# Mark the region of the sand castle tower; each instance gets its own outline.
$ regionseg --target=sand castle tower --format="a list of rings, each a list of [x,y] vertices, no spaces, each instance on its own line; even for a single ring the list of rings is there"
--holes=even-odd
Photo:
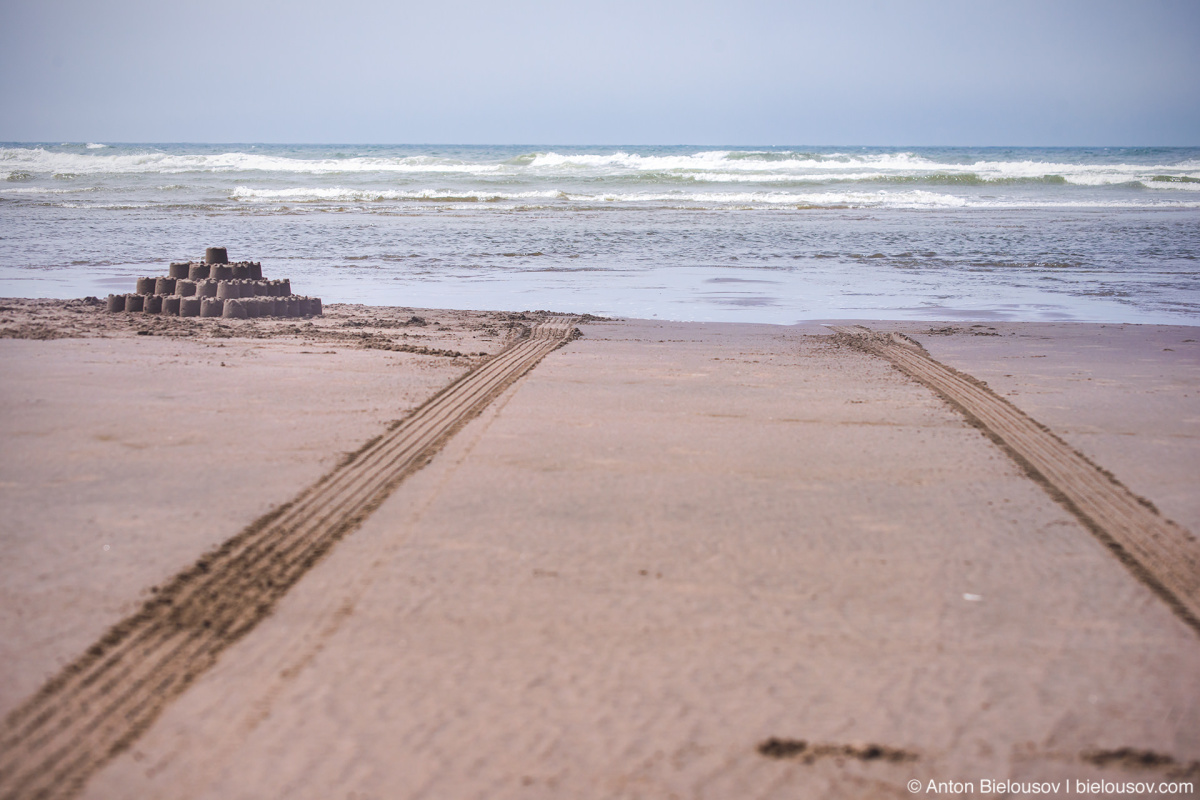
[[[134,294],[109,295],[107,302],[108,312],[134,312],[189,317],[251,318],[256,317],[301,317],[322,315],[322,304],[320,298],[292,295],[290,279],[264,280],[260,262],[230,262],[225,247],[209,247],[202,262],[175,262],[170,264],[167,276],[138,278]]]

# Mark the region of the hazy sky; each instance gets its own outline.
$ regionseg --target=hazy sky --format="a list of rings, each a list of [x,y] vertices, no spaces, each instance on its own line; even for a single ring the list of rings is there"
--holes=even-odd
[[[473,0],[426,2],[366,0],[264,2],[256,0],[0,0],[0,141],[671,144],[1082,145],[1200,145],[1200,0],[1116,2],[1092,0],[753,2],[542,2],[538,0]]]

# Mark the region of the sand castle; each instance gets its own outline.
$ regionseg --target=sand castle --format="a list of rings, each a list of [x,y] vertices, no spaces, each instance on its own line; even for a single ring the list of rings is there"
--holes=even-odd
[[[107,307],[108,312],[136,312],[187,317],[216,317],[233,318],[318,316],[322,314],[321,298],[293,295],[289,279],[264,280],[260,262],[229,262],[226,247],[209,247],[202,262],[175,262],[170,264],[167,276],[137,278],[135,293],[108,295]]]

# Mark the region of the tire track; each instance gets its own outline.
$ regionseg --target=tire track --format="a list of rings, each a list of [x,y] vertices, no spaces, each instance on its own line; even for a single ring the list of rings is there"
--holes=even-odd
[[[1159,514],[1152,504],[1131,492],[1127,487],[979,381],[933,359],[918,343],[899,334],[884,335],[860,326],[847,327],[831,326],[841,340],[866,352],[885,358],[906,374],[935,391],[996,442],[1057,501],[1069,510],[1137,576],[1160,596],[1187,623],[1200,634],[1200,544],[1192,534]]]
[[[331,547],[375,510],[405,477],[427,464],[446,441],[549,353],[572,338],[574,317],[552,317],[534,327],[529,335],[448,386],[383,436],[377,438],[280,509],[266,515],[174,577],[134,614],[116,625],[7,717],[0,738],[0,798],[56,798],[76,795],[95,771],[131,744],[186,687],[215,663],[221,652],[264,619],[282,597]]]

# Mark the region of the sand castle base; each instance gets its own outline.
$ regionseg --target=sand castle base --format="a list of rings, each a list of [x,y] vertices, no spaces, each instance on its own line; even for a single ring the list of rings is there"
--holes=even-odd
[[[109,295],[106,306],[107,311],[114,313],[124,312],[210,318],[299,317],[322,315],[322,302],[320,298],[292,295],[290,279],[264,280],[260,262],[228,262],[226,247],[207,247],[204,262],[171,262],[166,276],[137,278],[134,293]]]

